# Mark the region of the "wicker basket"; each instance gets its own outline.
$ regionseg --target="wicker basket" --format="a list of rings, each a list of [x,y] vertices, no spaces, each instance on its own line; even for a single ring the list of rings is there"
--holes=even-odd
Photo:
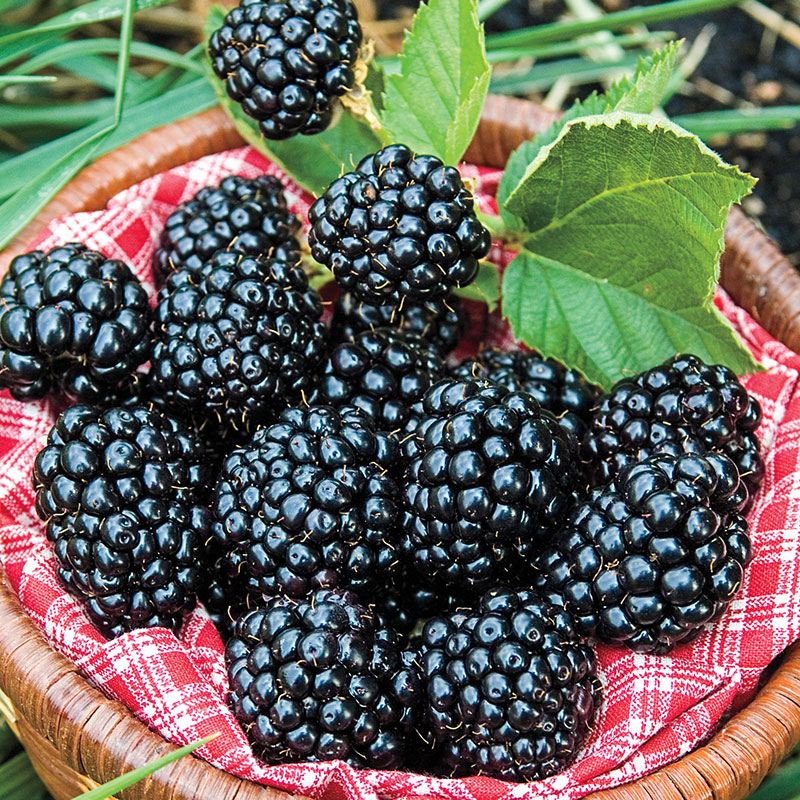
[[[174,748],[132,716],[128,710],[89,686],[72,664],[52,649],[23,610],[0,571],[0,708],[23,742],[39,775],[57,800],[68,800],[86,789],[163,755]],[[789,649],[761,693],[705,746],[653,774],[628,785],[591,795],[594,800],[735,800],[747,796],[800,739],[800,643]],[[0,257],[0,271],[57,215],[102,208],[113,194],[154,174],[205,155],[242,145],[242,140],[219,107],[149,133],[103,157],[73,180]],[[800,276],[766,237],[736,208],[729,220],[721,280],[725,290],[775,337],[800,353]],[[187,757],[120,794],[120,800],[288,800],[289,794],[243,781],[196,758]],[[528,102],[489,96],[477,134],[465,157],[474,163],[502,168],[512,149],[553,120],[555,114]]]

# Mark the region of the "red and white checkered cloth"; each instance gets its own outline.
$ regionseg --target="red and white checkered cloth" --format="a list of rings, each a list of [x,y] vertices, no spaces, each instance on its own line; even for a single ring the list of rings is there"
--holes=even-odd
[[[800,395],[797,390],[800,358],[777,342],[721,292],[716,302],[768,371],[747,377],[746,384],[765,410],[760,433],[766,464],[766,478],[749,518],[755,554],[741,591],[721,620],[690,644],[678,648],[669,656],[636,655],[626,650],[604,646],[597,649],[605,694],[593,734],[575,764],[562,774],[536,784],[513,784],[483,777],[447,780],[400,772],[358,771],[336,762],[312,765],[264,766],[255,760],[240,728],[224,703],[227,685],[221,640],[202,608],[193,611],[178,636],[163,629],[136,631],[108,643],[86,620],[77,601],[66,595],[56,582],[53,561],[35,513],[29,475],[35,455],[44,442],[58,410],[49,402],[21,403],[0,394],[0,559],[27,610],[55,648],[74,662],[93,685],[125,704],[137,717],[175,744],[184,745],[216,731],[223,734],[197,753],[210,762],[238,776],[323,800],[366,800],[416,798],[458,800],[509,800],[513,798],[572,798],[634,780],[692,750],[708,736],[723,715],[744,705],[753,695],[763,671],[780,652],[800,636]],[[200,188],[233,173],[253,177],[266,171],[285,179],[291,208],[305,217],[311,199],[255,150],[244,148],[201,159],[142,182],[112,198],[105,211],[74,214],[53,222],[37,243],[46,249],[75,239],[131,265],[153,295],[149,266],[165,217]],[[472,305],[473,330],[460,356],[481,343],[513,344],[505,325]],[[476,179],[476,195],[484,210],[497,213],[493,198],[499,173],[467,166],[463,171]],[[493,258],[504,265],[512,256],[495,248]]]

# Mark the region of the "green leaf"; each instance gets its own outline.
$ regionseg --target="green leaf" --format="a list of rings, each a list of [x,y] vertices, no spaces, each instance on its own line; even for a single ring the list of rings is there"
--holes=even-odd
[[[0,765],[0,796],[5,800],[40,800],[45,797],[47,791],[36,774],[26,753],[23,751]]]
[[[481,261],[479,265],[478,274],[474,282],[464,287],[455,290],[456,295],[487,304],[491,313],[497,307],[500,297],[500,279],[497,267],[489,262]]]
[[[220,734],[216,733],[178,749],[139,768],[133,770],[79,796],[74,800],[103,800],[137,783],[165,766],[176,761],[216,738]]]
[[[490,70],[485,54],[483,30],[477,19],[475,0],[430,0],[429,4],[422,4],[415,16],[412,28],[406,35],[400,60],[400,72],[387,76],[382,123],[393,141],[403,142],[416,152],[436,155],[450,165],[460,160],[476,130],[489,84]]]
[[[688,351],[742,373],[757,367],[749,353],[712,305],[729,205],[748,193],[754,181],[734,167],[727,166],[699,140],[668,121],[641,115],[618,113],[573,120],[552,145],[542,150],[507,203],[526,225],[525,251],[504,273],[503,309],[517,337],[544,353],[581,370],[591,380],[607,387],[628,372],[648,368],[679,352]]]
[[[207,75],[218,101],[243,137],[257,149],[276,162],[300,185],[314,194],[321,194],[331,182],[353,168],[363,157],[380,149],[381,143],[376,134],[363,122],[343,113],[337,123],[321,133],[311,136],[296,136],[286,140],[269,140],[262,136],[255,121],[246,115],[238,104],[229,98],[223,83],[213,73],[207,57],[204,61]],[[221,9],[212,6],[207,19],[207,26],[217,27],[216,22],[221,23]]]
[[[623,77],[601,96],[594,92],[582,101],[578,100],[557,120],[530,140],[523,143],[511,154],[498,188],[497,198],[501,214],[507,226],[514,230],[522,230],[523,224],[506,207],[506,201],[525,173],[530,163],[535,159],[541,148],[550,144],[556,139],[569,121],[580,117],[596,115],[616,110],[625,110],[649,115],[659,104],[674,70],[681,42],[672,42],[645,58],[640,58],[632,78]]]
[[[371,96],[376,112],[380,113],[384,107],[383,96],[385,89],[385,74],[381,67],[374,59],[369,65],[367,76],[365,82],[365,88],[371,92]]]

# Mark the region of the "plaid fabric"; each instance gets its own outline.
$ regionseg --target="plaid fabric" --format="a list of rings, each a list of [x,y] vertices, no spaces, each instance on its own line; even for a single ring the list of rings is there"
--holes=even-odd
[[[0,396],[0,558],[22,602],[53,647],[75,663],[94,686],[125,704],[140,720],[179,746],[216,731],[223,735],[197,753],[218,767],[245,778],[325,800],[376,800],[380,798],[446,798],[450,800],[504,800],[512,798],[577,798],[587,793],[631,781],[687,753],[709,736],[722,717],[745,704],[755,692],[762,672],[779,653],[800,636],[800,396],[796,390],[800,358],[778,343],[721,292],[716,301],[767,371],[746,378],[747,388],[759,399],[765,412],[760,434],[766,460],[766,478],[750,516],[755,555],[740,593],[723,618],[691,643],[664,657],[633,654],[623,649],[599,647],[599,663],[606,694],[593,733],[575,764],[562,774],[538,784],[517,785],[483,777],[443,780],[407,773],[354,770],[337,762],[314,765],[264,766],[255,760],[239,727],[225,705],[226,680],[221,640],[201,607],[192,613],[178,636],[161,629],[133,632],[108,643],[89,625],[77,601],[67,596],[56,582],[53,561],[34,511],[29,472],[59,408],[48,402],[24,403]],[[295,211],[305,216],[311,199],[254,150],[245,148],[204,158],[142,182],[114,197],[102,212],[76,214],[53,222],[38,242],[44,249],[76,239],[130,264],[153,295],[149,264],[162,224],[174,207],[203,187],[233,173],[251,177],[267,171],[286,180],[288,198]],[[514,345],[505,324],[477,304],[469,307],[473,329],[457,355],[465,355],[483,343]],[[476,196],[484,210],[497,212],[493,199],[499,173],[468,166],[463,171],[475,180]],[[491,256],[503,266],[513,255],[495,248]]]

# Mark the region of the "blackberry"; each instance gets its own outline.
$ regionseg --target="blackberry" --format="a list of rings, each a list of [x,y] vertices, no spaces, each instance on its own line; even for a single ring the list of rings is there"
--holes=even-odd
[[[353,594],[319,590],[301,601],[280,597],[270,599],[263,608],[249,611],[237,620],[225,653],[231,688],[229,699],[234,715],[246,731],[256,755],[267,763],[342,760],[353,766],[392,769],[403,765],[406,742],[420,697],[419,676],[411,664],[404,662],[394,631],[379,628],[373,615],[358,604]]]
[[[670,454],[720,452],[731,458],[738,468],[752,500],[760,485],[764,472],[759,443],[755,433],[761,418],[761,410],[757,400],[749,395],[731,370],[722,365],[708,366],[694,355],[680,355],[632,378],[620,380],[601,401],[593,414],[582,451],[594,484],[605,483],[623,467],[657,453]]]
[[[244,0],[226,15],[223,25],[209,38],[209,51],[214,72],[225,84],[228,95],[239,104],[247,115],[258,121],[259,130],[267,139],[284,139],[296,134],[316,134],[327,128],[331,121],[336,99],[349,92],[355,85],[355,67],[362,39],[356,8],[350,0]]]
[[[90,619],[109,639],[138,628],[161,626],[177,630],[184,613],[192,609],[203,577],[198,555],[210,532],[210,518],[204,503],[210,477],[203,452],[195,436],[168,415],[144,407],[101,409],[85,405],[71,406],[59,416],[35,462],[32,476],[36,494],[36,507],[56,556],[58,577],[68,592],[81,600]]]
[[[668,652],[678,643],[694,640],[704,624],[719,617],[741,586],[743,571],[752,556],[747,524],[738,511],[748,496],[734,464],[725,456],[711,452],[705,456],[660,454],[624,468],[604,487],[594,489],[588,499],[578,504],[552,547],[539,558],[537,585],[574,616],[579,633],[611,643],[622,643],[634,650],[659,654]]]
[[[253,257],[220,250],[209,260],[200,283],[185,269],[174,273],[161,291],[156,316],[156,336],[150,376],[153,389],[168,405],[218,420],[226,432],[235,436],[250,431],[310,388],[314,374],[325,355],[325,328],[321,322],[322,306],[318,293],[310,287],[301,266],[262,257]]]
[[[455,288],[471,284],[477,273],[479,259],[487,255],[491,244],[490,234],[477,219],[472,196],[465,187],[457,168],[446,166],[435,156],[414,155],[405,145],[389,146],[362,160],[355,170],[335,180],[309,210],[309,241],[313,257],[332,271],[337,282],[357,300],[372,304],[401,306],[402,301],[422,303],[444,298]]]
[[[250,594],[302,596],[312,589],[327,587],[366,592],[391,582],[397,560],[395,534],[399,488],[391,476],[397,449],[390,437],[375,432],[366,416],[355,408],[310,407],[285,409],[275,423],[258,431],[249,445],[237,449],[224,461],[212,504],[214,539],[226,555],[225,576],[243,575]]]
[[[445,380],[434,385],[425,395],[416,433],[403,444],[408,463],[404,481],[403,550],[410,569],[424,579],[469,595],[512,577],[520,557],[530,559],[553,534],[566,512],[577,479],[575,441],[528,393],[510,392],[498,384]]]
[[[445,299],[424,304],[405,303],[401,308],[383,305],[372,305],[355,300],[351,294],[345,293],[334,303],[331,330],[334,341],[341,342],[350,340],[363,331],[386,327],[395,328],[415,334],[431,344],[443,358],[454,349],[465,333],[467,321],[467,316],[457,297],[451,296]]]
[[[569,369],[555,359],[545,358],[534,351],[504,351],[497,348],[489,348],[482,351],[473,359],[467,359],[449,372],[456,379],[482,379],[501,384],[511,391],[524,391],[532,395],[542,407],[552,412],[563,427],[579,438],[583,436],[601,393],[599,388],[591,384],[576,370]]]
[[[517,782],[541,780],[564,770],[573,760],[589,732],[602,694],[592,650],[579,639],[568,613],[531,592],[495,589],[483,596],[476,610],[435,617],[425,624],[418,644],[425,698],[422,732],[434,746],[433,761],[443,773],[458,776],[479,774]]]
[[[109,259],[79,243],[70,243],[47,251],[36,250],[13,258],[0,286],[0,386],[9,388],[12,396],[20,400],[41,398],[49,394],[62,392],[72,399],[94,401],[122,382],[150,357],[152,343],[151,316],[146,291],[124,262]]]
[[[295,236],[300,226],[299,219],[288,210],[281,181],[272,175],[263,175],[252,180],[237,176],[228,176],[216,187],[205,187],[198,191],[192,199],[180,205],[167,219],[160,238],[160,246],[154,253],[153,266],[156,280],[160,286],[171,271],[186,268],[200,275],[204,264],[218,251],[227,249],[253,256],[263,255],[294,264],[300,257],[300,246]]]
[[[318,385],[309,402],[336,406],[349,405],[358,407],[371,418],[379,430],[389,432],[401,430],[409,418],[412,406],[421,400],[424,393],[444,372],[443,362],[430,346],[414,335],[389,329],[378,329],[361,332],[350,341],[339,344],[334,348],[325,366]]]

